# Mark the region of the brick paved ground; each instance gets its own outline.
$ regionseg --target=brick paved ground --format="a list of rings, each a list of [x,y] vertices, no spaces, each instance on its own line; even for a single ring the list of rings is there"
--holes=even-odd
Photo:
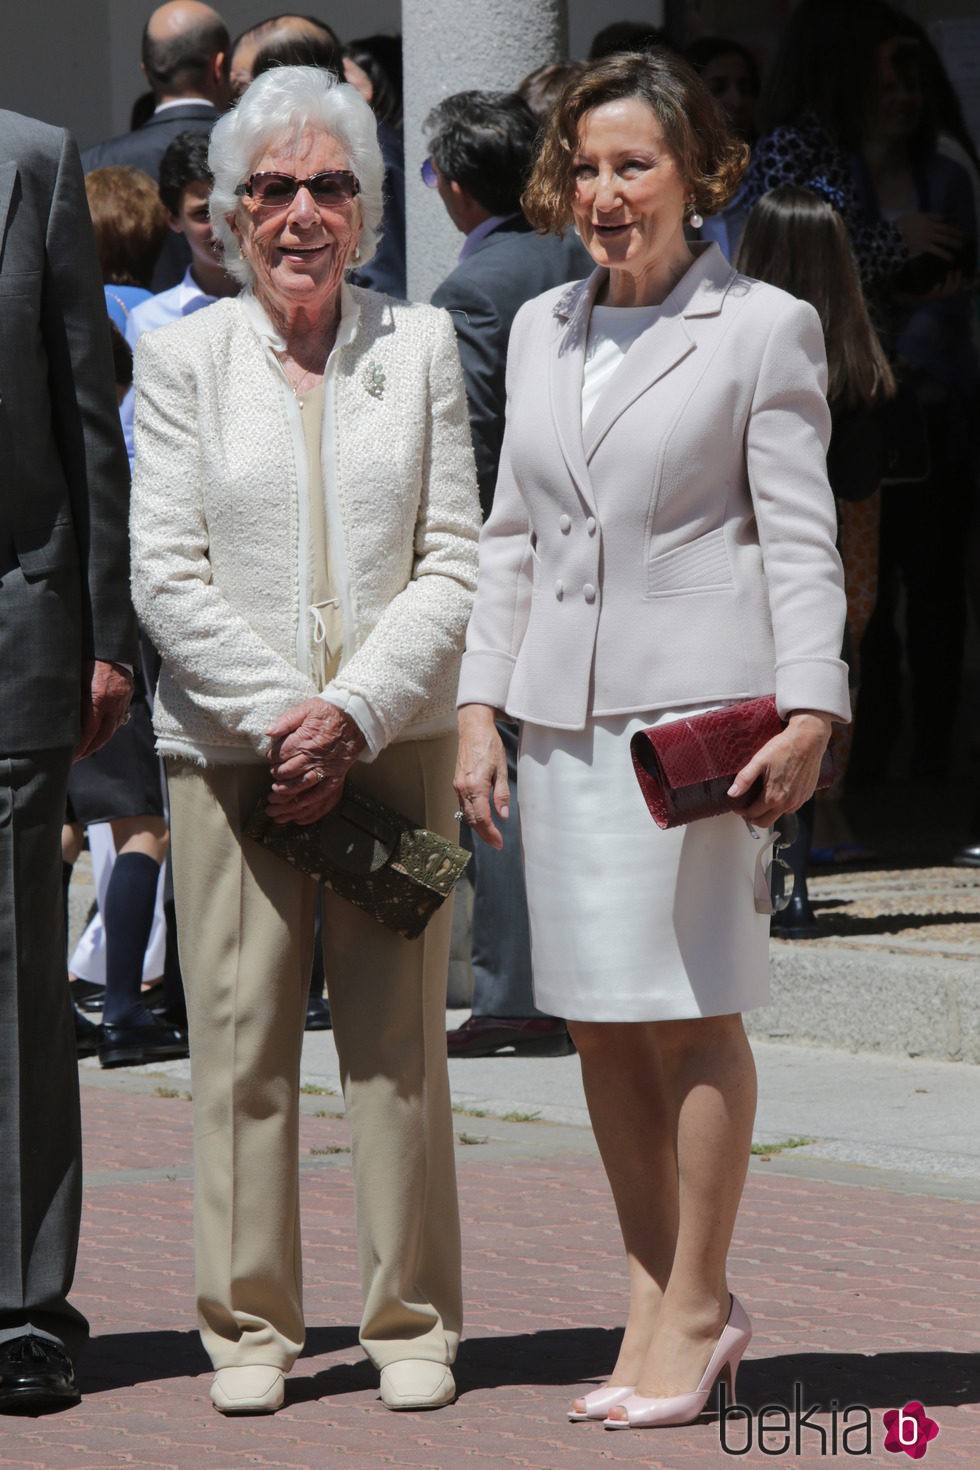
[[[92,1319],[93,1341],[82,1369],[83,1405],[54,1417],[0,1420],[0,1467],[9,1470],[113,1470],[136,1466],[196,1470],[430,1467],[434,1470],[588,1470],[616,1462],[682,1470],[739,1463],[722,1453],[716,1421],[682,1429],[610,1435],[596,1425],[568,1425],[563,1410],[576,1389],[600,1376],[613,1357],[623,1291],[614,1217],[590,1137],[578,1128],[460,1116],[459,1158],[466,1260],[467,1333],[457,1370],[460,1400],[435,1414],[390,1414],[377,1402],[375,1376],[356,1347],[358,1298],[346,1129],[335,1097],[307,1095],[302,1139],[309,1345],[289,1381],[287,1407],[272,1419],[228,1421],[209,1408],[207,1368],[191,1320],[190,1107],[174,1079],[85,1071],[83,1078],[88,1184],[76,1300]],[[753,1166],[733,1250],[732,1279],[756,1319],[756,1336],[739,1380],[739,1398],[758,1408],[765,1403],[790,1404],[798,1380],[807,1404],[866,1403],[873,1416],[873,1453],[858,1463],[893,1466],[906,1460],[883,1451],[882,1411],[919,1398],[941,1427],[926,1456],[927,1467],[975,1466],[980,1459],[975,1204],[795,1177],[776,1158]],[[755,1446],[740,1463],[793,1466],[832,1459],[828,1413],[826,1454],[815,1430],[803,1430],[802,1453],[762,1456]],[[744,1430],[732,1425],[731,1446],[744,1446]]]

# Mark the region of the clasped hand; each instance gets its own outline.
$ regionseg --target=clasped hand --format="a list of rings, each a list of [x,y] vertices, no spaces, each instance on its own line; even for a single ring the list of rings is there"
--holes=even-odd
[[[798,810],[812,795],[816,788],[822,757],[830,736],[832,721],[828,714],[815,711],[799,711],[791,715],[785,729],[766,743],[738,773],[728,792],[739,814],[755,825],[768,828],[785,813]],[[761,787],[750,801],[747,796],[761,779]]]
[[[340,799],[348,770],[364,749],[366,742],[361,730],[349,715],[323,700],[313,698],[292,707],[267,732],[272,742],[268,755],[273,781],[267,804],[268,814],[278,823],[293,822],[306,826],[317,821],[330,812]]]

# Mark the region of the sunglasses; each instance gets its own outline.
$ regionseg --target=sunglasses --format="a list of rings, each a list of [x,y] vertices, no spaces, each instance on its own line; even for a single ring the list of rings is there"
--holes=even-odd
[[[788,813],[779,819],[777,826],[778,834],[772,848],[772,859],[766,871],[773,913],[779,913],[787,908],[795,894],[796,876],[790,863],[782,856],[783,852],[791,847],[797,839],[799,830],[796,813]]]
[[[353,172],[346,170],[328,170],[300,180],[286,173],[270,172],[255,173],[244,183],[238,185],[234,192],[240,197],[247,195],[258,208],[271,212],[283,210],[291,205],[300,189],[306,188],[317,206],[323,208],[338,207],[349,203],[360,191],[359,181]]]
[[[430,189],[435,189],[438,185],[438,179],[432,157],[428,155],[423,162],[420,168],[420,172],[423,183]]]

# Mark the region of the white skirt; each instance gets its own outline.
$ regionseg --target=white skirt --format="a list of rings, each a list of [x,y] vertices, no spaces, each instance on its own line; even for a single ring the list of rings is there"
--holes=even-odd
[[[518,791],[531,933],[535,1004],[544,1012],[575,1021],[633,1022],[682,1019],[736,1013],[769,1001],[769,916],[756,911],[755,897],[758,866],[769,854],[764,838],[753,838],[744,820],[732,813],[664,832],[650,817],[633,770],[628,744],[634,731],[696,711],[688,709],[592,720],[583,731],[564,731],[527,723],[522,728],[518,766]]]

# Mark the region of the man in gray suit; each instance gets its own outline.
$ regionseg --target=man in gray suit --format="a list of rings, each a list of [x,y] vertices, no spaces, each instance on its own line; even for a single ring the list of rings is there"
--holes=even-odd
[[[154,96],[155,110],[141,127],[83,150],[82,161],[85,174],[102,167],[122,165],[140,168],[156,182],[163,154],[174,139],[186,132],[208,135],[229,98],[230,36],[225,22],[215,10],[197,0],[171,0],[152,12],[144,29],[142,41],[142,69]],[[191,260],[184,238],[175,234],[166,239],[152,280],[155,293],[179,284]]]
[[[74,1269],[81,1201],[81,1150],[77,1067],[65,964],[60,838],[70,762],[107,742],[127,712],[138,645],[128,589],[128,473],[116,406],[103,290],[76,146],[64,131],[0,110],[0,774],[0,1412],[40,1411],[77,1400],[71,1357],[85,1339],[88,1324],[67,1300]]]
[[[482,509],[486,517],[491,507],[504,429],[506,355],[511,325],[521,304],[542,292],[590,273],[593,263],[576,236],[538,236],[521,212],[520,198],[530,167],[538,126],[532,112],[516,93],[466,91],[446,98],[426,119],[430,155],[423,168],[423,180],[438,191],[452,221],[466,237],[458,265],[433,294],[432,303],[452,313],[463,367]],[[447,1036],[450,1056],[480,1056],[512,1051],[523,1055],[560,1055],[572,1050],[563,1021],[538,1013],[532,999],[530,945],[520,846],[516,770],[517,730],[511,723],[498,725],[508,756],[512,814],[502,828],[504,847],[499,852],[478,841],[471,847],[474,900],[471,948],[474,992],[471,1017]]]

